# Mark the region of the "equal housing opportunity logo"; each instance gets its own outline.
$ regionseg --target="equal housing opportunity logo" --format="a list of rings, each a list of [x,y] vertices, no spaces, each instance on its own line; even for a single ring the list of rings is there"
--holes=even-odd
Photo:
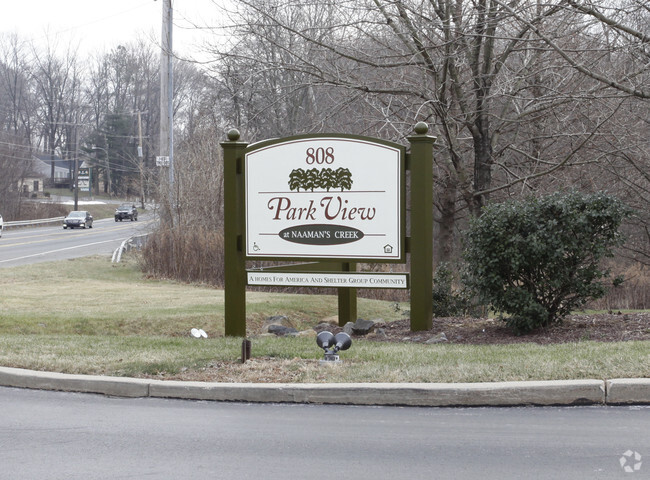
[[[642,455],[638,452],[630,450],[625,451],[619,460],[620,465],[626,473],[634,473],[640,471],[642,464]]]

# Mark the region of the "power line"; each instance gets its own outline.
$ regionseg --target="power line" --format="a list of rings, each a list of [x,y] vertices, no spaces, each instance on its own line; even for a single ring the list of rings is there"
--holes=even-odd
[[[48,151],[42,150],[33,150],[34,147],[27,145],[0,141],[0,145],[4,145],[10,147],[14,147],[18,149],[23,149],[30,150],[32,155],[45,154],[49,155],[51,153]],[[65,160],[64,156],[69,155],[74,155],[76,151],[70,150],[57,148],[55,154],[56,155],[60,156],[62,160]],[[138,136],[115,136],[107,135],[107,137],[114,138],[129,138],[133,140],[137,140]],[[147,135],[141,138],[151,138]]]
[[[132,12],[150,4],[150,0],[149,0],[132,8],[106,16],[98,18],[64,29],[45,34],[41,36],[36,38],[36,40],[48,39],[70,32],[95,24]]]

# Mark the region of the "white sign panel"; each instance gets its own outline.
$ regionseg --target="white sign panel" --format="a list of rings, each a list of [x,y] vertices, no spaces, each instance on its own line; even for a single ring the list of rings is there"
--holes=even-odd
[[[90,182],[88,177],[82,178],[84,177],[79,177],[78,180],[78,187],[79,191],[86,192],[90,191]]]
[[[403,167],[400,147],[357,138],[322,137],[292,139],[252,149],[245,156],[246,252],[247,257],[292,258],[349,259],[386,261],[402,259],[404,233],[402,217],[403,205],[402,191],[403,179]]]
[[[408,274],[376,274],[354,273],[295,273],[273,272],[248,272],[248,285],[257,285],[290,286],[319,287],[342,287],[365,288],[380,288],[403,289],[408,288]]]

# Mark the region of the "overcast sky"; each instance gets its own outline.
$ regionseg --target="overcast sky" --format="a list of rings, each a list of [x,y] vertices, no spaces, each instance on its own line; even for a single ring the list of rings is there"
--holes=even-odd
[[[0,32],[17,33],[23,38],[28,38],[44,44],[48,40],[58,40],[59,45],[66,45],[71,42],[75,45],[79,44],[81,53],[85,54],[95,50],[108,50],[117,45],[132,40],[141,35],[156,42],[160,40],[162,16],[163,0],[0,0]],[[173,0],[174,20],[175,27],[173,34],[174,49],[187,53],[201,38],[195,29],[190,28],[192,23],[207,22],[217,17],[219,12],[211,0]]]

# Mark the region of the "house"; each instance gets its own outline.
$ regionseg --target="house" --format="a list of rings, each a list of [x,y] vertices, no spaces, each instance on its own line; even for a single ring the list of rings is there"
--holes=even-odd
[[[16,187],[23,195],[27,196],[30,194],[35,194],[42,193],[50,172],[46,172],[47,165],[39,160],[39,159],[33,156],[32,159],[23,175],[23,178],[17,182]]]
[[[39,193],[43,193],[44,181],[45,179],[40,175],[33,172],[29,172],[19,183],[18,189],[24,194]]]
[[[49,153],[38,153],[33,155],[32,169],[42,180],[45,186],[50,186],[62,188],[71,188],[72,180],[72,173],[74,168],[74,164],[73,160],[65,160],[56,155],[52,159]],[[54,179],[52,180],[52,163],[54,163]]]

